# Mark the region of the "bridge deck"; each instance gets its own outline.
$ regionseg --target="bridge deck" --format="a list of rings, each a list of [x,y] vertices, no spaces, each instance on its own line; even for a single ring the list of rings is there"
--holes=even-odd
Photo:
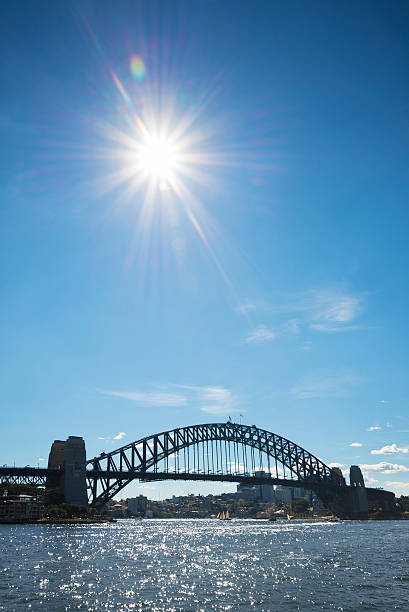
[[[264,477],[254,476],[250,474],[245,475],[241,474],[218,474],[196,473],[191,472],[187,473],[167,472],[111,471],[91,470],[87,470],[86,475],[88,479],[100,478],[105,479],[111,479],[127,481],[135,479],[146,481],[179,480],[226,482],[254,485],[279,485],[297,487],[306,487],[321,484],[316,480],[310,480],[288,479],[272,477]]]
[[[169,472],[140,471],[86,470],[85,474],[87,479],[92,480],[97,479],[127,481],[135,480],[148,481],[178,480],[228,482],[251,485],[278,485],[307,488],[317,486],[317,480],[304,480],[280,478],[266,476],[262,477],[249,474],[221,474],[195,473],[191,472],[187,473],[167,471]],[[48,477],[52,481],[56,481],[63,471],[57,469],[39,468],[29,466],[23,467],[6,467],[0,467],[0,480],[4,482],[10,477],[12,482],[17,478],[27,479],[27,484],[32,477],[33,481],[32,484],[37,484],[41,487]]]

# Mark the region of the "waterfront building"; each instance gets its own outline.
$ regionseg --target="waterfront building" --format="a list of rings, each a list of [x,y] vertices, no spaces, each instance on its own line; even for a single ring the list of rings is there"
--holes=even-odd
[[[257,485],[256,487],[258,490],[258,495],[257,499],[260,501],[270,503],[274,501],[274,490],[273,485],[264,484],[262,485]],[[256,477],[266,477],[271,475],[263,471],[256,471],[255,474]]]
[[[43,505],[31,496],[25,495],[6,495],[0,498],[0,523],[20,523],[35,522],[42,518],[43,512]]]
[[[275,498],[278,503],[289,504],[296,499],[300,499],[304,498],[308,500],[312,504],[313,493],[312,491],[299,487],[294,487],[279,485],[277,485],[275,489]]]
[[[135,516],[145,515],[147,506],[147,498],[142,495],[137,496],[139,497],[131,498],[127,498],[126,501],[128,508],[128,513]]]
[[[275,489],[275,498],[278,503],[286,504],[290,504],[292,500],[292,496],[291,489],[290,487],[286,487],[282,485],[277,485]]]
[[[121,518],[125,517],[126,508],[124,504],[121,502],[117,502],[112,505],[111,505],[107,511],[108,515],[115,518]]]
[[[275,500],[274,493],[274,489],[273,485],[266,484],[258,485],[250,485],[238,484],[237,489],[236,498],[241,499],[247,501],[258,501],[267,503],[271,503]],[[257,477],[263,477],[269,475],[263,471],[258,471],[253,474]]]
[[[258,499],[258,487],[239,484],[237,488],[236,498],[246,501],[254,501]]]
[[[120,501],[114,499],[108,501],[105,507],[108,516],[115,518],[122,518],[126,516],[127,512],[127,505],[125,501],[121,499]]]

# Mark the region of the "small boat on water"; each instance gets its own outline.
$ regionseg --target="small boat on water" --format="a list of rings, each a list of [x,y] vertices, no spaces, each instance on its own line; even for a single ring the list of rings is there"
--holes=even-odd
[[[229,512],[227,509],[226,512],[223,511],[216,517],[220,520],[231,520],[230,515],[229,517]]]

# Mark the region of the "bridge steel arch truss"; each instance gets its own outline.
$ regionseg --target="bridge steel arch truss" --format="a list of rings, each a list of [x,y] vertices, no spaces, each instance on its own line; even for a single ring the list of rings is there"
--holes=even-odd
[[[88,461],[86,471],[90,505],[102,506],[134,479],[147,480],[179,479],[190,480],[224,480],[240,482],[255,480],[258,471],[267,473],[269,482],[287,484],[294,480],[294,485],[312,488],[340,485],[339,476],[319,459],[292,441],[257,427],[229,422],[202,424],[173,429],[146,437]]]

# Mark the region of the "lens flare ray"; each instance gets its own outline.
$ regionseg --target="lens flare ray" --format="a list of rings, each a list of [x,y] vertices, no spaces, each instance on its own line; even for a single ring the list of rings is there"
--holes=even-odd
[[[200,239],[213,263],[238,303],[239,299],[228,276],[214,250],[199,218],[208,216],[187,183],[194,183],[209,188],[211,181],[206,167],[219,166],[227,162],[227,156],[220,152],[200,150],[201,145],[208,142],[210,131],[195,128],[205,104],[204,100],[190,113],[184,113],[178,119],[172,99],[164,111],[161,105],[150,104],[144,118],[136,110],[132,97],[116,73],[110,68],[112,80],[125,106],[122,115],[129,129],[125,131],[111,125],[101,126],[100,131],[112,145],[99,148],[99,157],[110,161],[117,167],[106,173],[99,188],[105,192],[120,189],[122,202],[131,202],[139,191],[146,190],[139,206],[131,249],[137,249],[145,266],[153,246],[153,231],[157,224],[163,227],[172,219],[173,226],[181,214],[186,218]],[[142,72],[141,64],[137,63],[138,69]],[[128,261],[134,256],[130,253]]]
[[[158,55],[154,42],[142,35],[137,52],[128,51],[128,75],[124,76],[123,68],[113,67],[104,48],[87,23],[86,28],[101,63],[101,67],[110,79],[104,94],[110,101],[109,118],[104,124],[93,121],[99,135],[98,143],[89,154],[101,163],[99,178],[95,177],[94,192],[106,198],[111,194],[111,205],[131,220],[133,230],[126,267],[137,261],[143,277],[149,268],[156,269],[161,257],[167,267],[173,256],[182,272],[188,276],[187,265],[192,258],[187,251],[191,244],[188,228],[192,229],[238,305],[241,302],[221,261],[220,254],[230,248],[226,232],[221,230],[212,209],[217,200],[218,188],[226,182],[225,169],[245,168],[251,172],[252,161],[244,145],[246,140],[222,137],[229,118],[215,112],[217,100],[226,92],[223,73],[209,75],[207,85],[194,88],[192,93],[189,81],[184,82],[183,65],[173,63],[172,56]],[[231,253],[247,267],[241,253],[234,247]],[[204,194],[209,195],[209,204],[205,205]]]

